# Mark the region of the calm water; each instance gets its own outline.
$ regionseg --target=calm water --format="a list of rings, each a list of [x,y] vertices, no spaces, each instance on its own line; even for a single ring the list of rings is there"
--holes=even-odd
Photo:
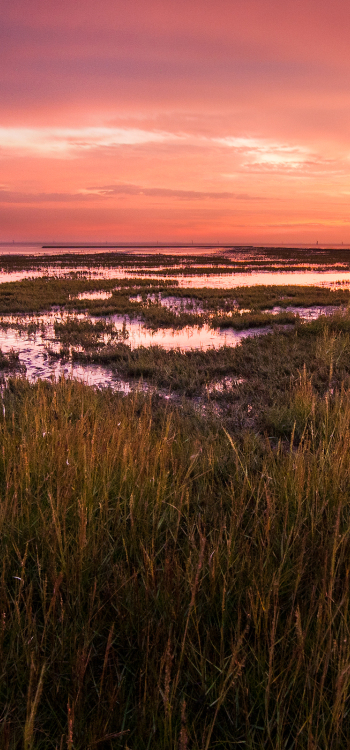
[[[218,274],[198,276],[178,276],[174,277],[181,288],[202,288],[206,287],[213,288],[231,288],[243,286],[264,285],[276,285],[280,286],[284,285],[323,286],[330,287],[336,285],[350,284],[350,271],[334,271],[318,272],[314,271],[280,272],[269,272],[257,271],[249,273]]]

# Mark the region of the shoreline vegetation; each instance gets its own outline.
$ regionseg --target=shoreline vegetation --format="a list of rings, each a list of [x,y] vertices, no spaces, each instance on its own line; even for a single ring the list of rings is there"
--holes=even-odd
[[[0,353],[0,529],[1,570],[0,593],[0,747],[6,750],[116,750],[208,750],[240,746],[257,750],[341,750],[350,745],[350,574],[349,498],[350,494],[350,338],[349,291],[314,287],[248,287],[232,289],[178,289],[173,283],[136,279],[73,279],[43,278],[0,284],[1,325],[14,325],[11,316],[18,315],[18,325],[35,335],[35,315],[53,308],[70,314],[54,323],[55,337],[62,350],[47,355],[111,365],[116,375],[141,382],[128,396],[67,379],[28,383],[15,352]],[[129,347],[126,326],[117,330],[108,316],[117,308],[126,319],[132,309],[154,326],[156,318],[153,306],[165,313],[224,321],[275,318],[272,332],[242,340],[240,346],[182,352],[154,347]],[[326,305],[339,310],[306,323],[294,312],[287,325],[269,312],[274,308],[305,307]],[[78,293],[112,291],[109,299],[77,299]],[[178,307],[161,307],[163,297],[176,297]],[[144,382],[154,388],[145,393]]]

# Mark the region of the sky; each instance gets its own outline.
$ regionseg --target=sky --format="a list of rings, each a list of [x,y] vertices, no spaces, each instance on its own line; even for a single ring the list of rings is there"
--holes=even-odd
[[[350,2],[344,0],[212,0],[47,0],[0,0],[0,241],[111,242],[222,242],[235,244],[292,243],[350,243]]]

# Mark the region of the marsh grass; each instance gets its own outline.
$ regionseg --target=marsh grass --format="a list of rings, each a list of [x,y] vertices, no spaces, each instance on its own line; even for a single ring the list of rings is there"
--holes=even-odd
[[[79,313],[86,316],[88,326],[93,324],[89,317],[100,317],[106,327],[111,325],[110,317],[116,315],[125,320],[137,320],[150,329],[168,328],[179,329],[189,326],[209,325],[213,328],[231,328],[239,330],[280,325],[294,325],[299,323],[298,313],[283,311],[292,304],[297,312],[298,307],[320,305],[344,306],[349,303],[350,293],[348,289],[334,290],[318,287],[307,288],[299,286],[259,286],[228,289],[197,289],[179,288],[174,281],[133,278],[125,279],[100,279],[82,278],[77,275],[69,278],[47,277],[4,283],[0,285],[0,327],[5,329],[11,327],[30,333],[38,332],[40,321],[23,320],[18,316],[39,315],[48,312],[64,312],[73,316]],[[106,362],[106,352],[97,351],[104,342],[96,337],[97,329],[84,335],[71,331],[71,340],[62,341],[64,350],[71,345],[77,345],[88,350],[95,349],[94,355],[96,362],[101,355]],[[107,299],[80,299],[79,294],[98,291],[110,292],[111,296]],[[348,325],[349,316],[342,311],[344,331]],[[114,360],[118,353],[109,345],[109,356]],[[282,310],[276,315],[269,312],[277,304]],[[170,305],[175,298],[176,306]],[[60,336],[65,335],[62,328]]]
[[[8,371],[15,372],[13,371],[25,372],[26,368],[20,361],[18,352],[17,352],[12,349],[8,353],[4,353],[0,348],[0,371]]]
[[[98,348],[111,345],[119,341],[125,341],[128,337],[128,333],[125,322],[121,328],[117,329],[113,323],[102,319],[97,321],[92,321],[88,319],[81,319],[74,317],[70,317],[63,321],[55,321],[54,326],[55,338],[60,341],[63,347],[79,346],[85,349]]]
[[[238,347],[224,346],[218,349],[180,351],[176,349],[167,351],[159,346],[142,346],[132,349],[127,341],[84,351],[72,348],[72,359],[83,363],[110,364],[118,377],[143,378],[155,386],[187,396],[200,396],[206,393],[208,398],[220,399],[225,407],[229,405],[233,418],[240,411],[239,402],[246,408],[249,403],[256,402],[256,409],[260,414],[262,405],[271,405],[281,393],[288,392],[290,385],[296,381],[304,363],[312,374],[314,386],[322,393],[329,381],[329,365],[325,363],[333,337],[340,352],[332,359],[332,381],[334,387],[339,387],[340,382],[348,383],[350,368],[348,318],[333,316],[302,324],[298,322],[295,328],[282,329],[276,326],[273,331],[262,336],[244,338]],[[224,390],[221,396],[217,393],[208,396],[208,386],[226,376],[243,381],[239,386]]]
[[[234,311],[241,308],[249,309],[255,312],[263,310],[270,310],[277,306],[284,308],[291,306],[299,307],[326,306],[346,306],[350,300],[350,289],[332,289],[324,287],[293,285],[253,285],[251,286],[237,287],[229,289],[215,288],[194,288],[188,289],[182,288],[164,289],[162,297],[173,294],[180,298],[190,296],[195,300],[201,303],[206,310]]]
[[[293,325],[298,321],[298,316],[290,312],[283,312],[275,314],[269,313],[258,312],[256,313],[233,314],[229,316],[221,315],[213,316],[210,320],[210,325],[214,328],[232,328],[236,330],[244,330],[269,326],[280,325]]]
[[[128,398],[68,381],[31,385],[24,379],[11,379],[3,388],[0,415],[0,537],[2,568],[0,577],[1,745],[4,750],[54,748],[150,748],[208,750],[215,747],[338,749],[349,746],[350,627],[349,554],[350,442],[349,335],[325,327],[319,332],[281,333],[247,342],[230,371],[247,372],[246,398],[250,387],[249,420],[237,430],[213,418],[202,419],[187,400],[177,408],[157,396],[147,397],[138,391]],[[289,352],[289,359],[282,378],[283,357]]]
[[[0,288],[0,311],[1,315],[20,313],[38,313],[60,308],[68,310],[85,311],[98,315],[133,313],[137,308],[141,309],[141,305],[129,300],[130,292],[134,295],[152,293],[157,293],[168,286],[166,281],[158,280],[154,283],[141,279],[95,279],[75,277],[71,278],[43,277],[33,279],[28,278],[20,281],[1,283]],[[79,299],[78,295],[84,292],[93,292],[96,291],[112,291],[112,296],[107,300],[95,299]]]

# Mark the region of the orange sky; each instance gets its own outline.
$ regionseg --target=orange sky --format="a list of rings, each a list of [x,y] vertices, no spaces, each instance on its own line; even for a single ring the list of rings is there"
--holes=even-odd
[[[4,0],[1,12],[0,49],[0,240],[151,241],[299,242],[350,242],[349,210],[350,178],[350,55],[349,51],[350,3],[342,0],[177,0],[61,0]]]

